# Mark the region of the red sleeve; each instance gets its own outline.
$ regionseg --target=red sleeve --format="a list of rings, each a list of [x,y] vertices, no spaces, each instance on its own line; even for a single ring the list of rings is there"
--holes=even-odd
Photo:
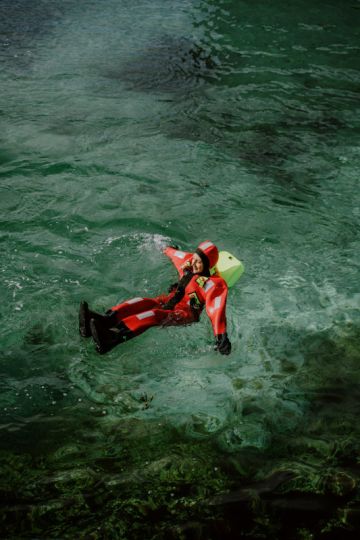
[[[183,275],[183,268],[186,263],[191,259],[192,255],[191,253],[185,252],[169,246],[164,249],[164,254],[169,257],[181,276]]]
[[[214,335],[222,334],[226,332],[226,304],[228,289],[225,281],[219,277],[211,277],[206,283],[204,290],[206,295],[205,299],[206,311],[210,319],[213,329]]]

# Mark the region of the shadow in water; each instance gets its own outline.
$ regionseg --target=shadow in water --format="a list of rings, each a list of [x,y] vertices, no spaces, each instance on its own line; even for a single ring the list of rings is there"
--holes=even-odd
[[[122,81],[127,89],[138,91],[158,91],[166,93],[173,92],[186,92],[199,85],[202,80],[209,80],[217,76],[218,59],[213,57],[209,47],[184,37],[164,36],[147,44],[146,48],[140,51],[117,69],[113,67],[103,72],[103,76],[112,79]]]
[[[242,54],[242,48],[246,46],[239,37],[232,47],[228,47],[229,36],[236,25],[243,27],[251,13],[241,9],[236,3],[229,3],[225,15],[219,7],[209,2],[194,12],[194,25],[202,28],[203,39],[197,41],[184,37],[163,36],[147,43],[146,47],[132,55],[128,62],[101,72],[105,77],[119,82],[119,86],[136,91],[163,94],[165,100],[173,103],[174,114],[161,120],[161,131],[170,138],[206,143],[232,159],[238,160],[243,164],[263,176],[266,182],[284,187],[289,193],[288,204],[305,202],[320,193],[319,179],[333,170],[326,157],[320,159],[318,149],[322,153],[324,144],[331,148],[335,134],[339,136],[350,128],[342,118],[337,95],[331,96],[326,85],[321,92],[321,81],[317,82],[316,95],[304,100],[291,97],[303,94],[307,77],[299,76],[297,62],[288,66],[293,51],[289,42],[283,54],[283,65],[278,66],[278,55],[261,58],[259,66],[255,54],[256,41],[251,41],[250,52]],[[270,79],[263,79],[263,69],[266,73],[273,68],[287,70],[287,86],[273,74]],[[219,88],[219,99],[214,98],[213,87]],[[259,67],[259,72],[255,73],[253,62]],[[254,28],[260,23],[255,17]],[[265,46],[261,36],[259,46]],[[276,88],[275,83],[279,81],[279,93]]]
[[[36,2],[30,2],[26,0],[2,0],[0,3],[0,55],[2,63],[6,60],[6,66],[15,66],[19,68],[28,68],[33,61],[34,56],[34,51],[37,45],[47,34],[51,32],[58,22],[64,16],[64,12],[67,7],[66,3],[52,2],[45,0],[40,0]]]

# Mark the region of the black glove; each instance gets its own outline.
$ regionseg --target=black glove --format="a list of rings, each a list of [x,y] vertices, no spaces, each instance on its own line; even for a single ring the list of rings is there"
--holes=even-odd
[[[194,310],[201,310],[202,306],[201,305],[196,299],[197,298],[191,297],[190,300],[190,307]]]
[[[169,294],[170,293],[176,290],[178,285],[178,282],[171,284],[168,289]]]
[[[230,354],[231,350],[231,343],[229,339],[228,338],[227,333],[223,333],[225,334],[219,334],[216,336],[216,340],[214,349],[219,351],[222,354],[226,355]]]

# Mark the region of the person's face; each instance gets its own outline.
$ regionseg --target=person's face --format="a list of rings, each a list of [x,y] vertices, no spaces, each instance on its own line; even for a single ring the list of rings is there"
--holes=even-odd
[[[194,253],[191,260],[192,272],[195,273],[200,273],[204,270],[204,266],[202,261],[200,257],[197,253]]]

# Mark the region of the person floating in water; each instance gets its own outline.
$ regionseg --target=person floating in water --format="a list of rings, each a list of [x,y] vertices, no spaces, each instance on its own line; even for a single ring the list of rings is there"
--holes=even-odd
[[[154,298],[147,298],[137,297],[123,302],[111,308],[103,315],[90,310],[86,301],[81,302],[79,314],[79,332],[84,337],[93,337],[98,353],[103,354],[111,350],[117,345],[135,337],[154,326],[169,326],[190,324],[199,321],[200,315],[204,307],[210,319],[215,337],[215,349],[222,354],[228,355],[231,351],[231,344],[226,331],[226,304],[228,289],[226,282],[215,269],[219,255],[217,247],[211,241],[203,241],[193,253],[181,251],[176,247],[166,247],[163,253],[170,258],[178,271],[180,277],[179,281],[171,286],[168,295],[164,294]]]

